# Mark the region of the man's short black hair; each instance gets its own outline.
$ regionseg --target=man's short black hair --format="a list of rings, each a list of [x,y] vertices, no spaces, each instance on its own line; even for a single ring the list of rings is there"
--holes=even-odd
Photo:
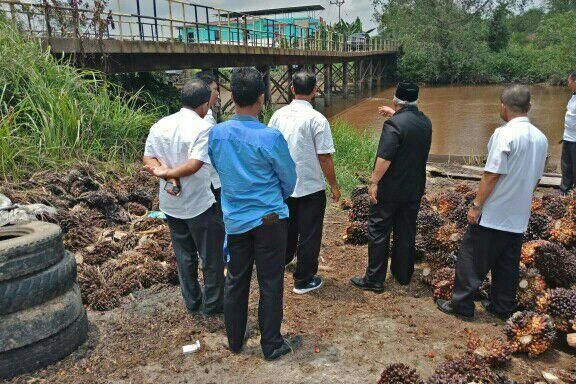
[[[185,83],[181,91],[181,95],[182,105],[189,108],[195,109],[204,104],[209,102],[212,92],[208,84],[204,80],[198,79],[193,79]]]
[[[503,90],[501,97],[501,102],[513,111],[519,113],[526,113],[530,110],[531,96],[530,87],[523,85],[513,85]]]
[[[217,79],[215,75],[210,71],[205,70],[199,72],[195,74],[194,78],[200,79],[204,81],[209,85],[210,85],[215,82],[217,82]]]
[[[234,101],[239,107],[247,107],[255,104],[260,96],[265,92],[265,85],[261,73],[253,67],[243,67],[241,68],[237,68],[232,71],[231,80],[231,90]]]
[[[574,71],[572,71],[569,76],[570,76],[571,80],[576,81],[576,70]]]
[[[313,72],[306,70],[301,70],[292,75],[292,82],[294,89],[295,95],[304,95],[306,96],[311,94],[316,86],[317,82],[316,76]]]

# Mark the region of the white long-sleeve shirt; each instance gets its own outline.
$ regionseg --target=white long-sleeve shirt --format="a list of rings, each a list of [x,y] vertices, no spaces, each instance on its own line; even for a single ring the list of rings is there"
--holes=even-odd
[[[567,110],[565,120],[565,127],[563,141],[576,142],[576,93],[574,93],[569,101],[567,106]]]

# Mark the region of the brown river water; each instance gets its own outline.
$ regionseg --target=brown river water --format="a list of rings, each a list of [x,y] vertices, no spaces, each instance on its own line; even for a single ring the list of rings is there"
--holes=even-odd
[[[486,154],[488,141],[495,128],[503,124],[498,111],[500,94],[504,86],[491,85],[487,86],[446,86],[421,88],[420,97],[420,108],[431,118],[433,125],[433,136],[431,154],[470,160],[471,156],[481,156]],[[532,122],[545,133],[549,141],[550,165],[557,164],[560,158],[561,148],[559,142],[562,138],[566,105],[570,97],[567,87],[558,87],[534,85],[532,89],[532,108],[530,115]],[[380,130],[385,119],[377,114],[378,107],[382,105],[391,105],[395,87],[385,87],[380,90],[375,90],[361,100],[335,100],[334,104],[324,111],[333,121],[338,119],[351,123],[360,130]]]

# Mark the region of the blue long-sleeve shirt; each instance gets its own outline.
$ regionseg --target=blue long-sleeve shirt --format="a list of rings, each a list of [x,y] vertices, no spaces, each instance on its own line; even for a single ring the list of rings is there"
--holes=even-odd
[[[280,219],[287,218],[289,214],[285,201],[293,192],[296,182],[295,164],[291,158],[286,140],[280,132],[266,126],[251,116],[235,115],[231,120],[218,124],[211,129],[209,139],[209,155],[213,165],[220,177],[222,188],[221,195],[225,226],[227,234],[238,234],[247,232],[262,224],[262,218],[271,213],[277,213]]]

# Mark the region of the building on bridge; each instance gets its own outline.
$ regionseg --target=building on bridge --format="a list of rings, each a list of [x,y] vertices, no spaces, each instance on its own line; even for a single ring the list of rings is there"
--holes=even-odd
[[[179,38],[181,42],[186,38],[188,43],[220,44],[236,44],[241,45],[291,47],[297,45],[298,41],[310,38],[321,28],[326,27],[326,22],[316,12],[326,9],[320,5],[302,6],[241,12],[217,13],[217,19],[204,24],[199,23],[185,28],[179,27]]]

